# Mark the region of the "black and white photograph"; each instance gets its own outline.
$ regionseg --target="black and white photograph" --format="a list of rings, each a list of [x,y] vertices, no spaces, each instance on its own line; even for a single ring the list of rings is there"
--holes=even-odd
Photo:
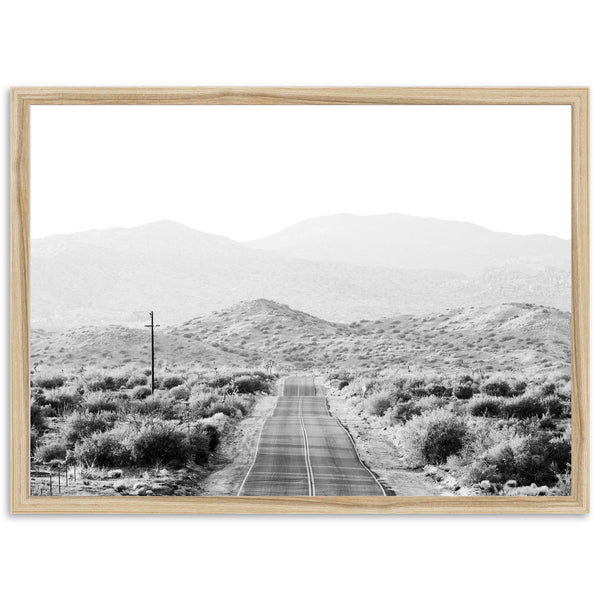
[[[32,496],[567,496],[571,495],[571,114],[569,106],[32,106],[31,119],[30,491]]]

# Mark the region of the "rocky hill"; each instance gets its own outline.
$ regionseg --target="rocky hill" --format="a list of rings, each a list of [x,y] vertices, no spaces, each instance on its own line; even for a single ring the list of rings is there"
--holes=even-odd
[[[570,340],[571,317],[568,312],[549,307],[523,303],[453,309],[426,315],[407,315],[370,321],[343,323],[330,322],[270,300],[260,299],[239,303],[227,309],[192,319],[179,326],[159,328],[156,335],[157,358],[160,364],[178,366],[186,364],[210,368],[231,366],[257,368],[270,359],[274,361],[278,369],[286,371],[324,371],[341,368],[360,369],[388,367],[417,370],[430,369],[486,371],[509,370],[523,371],[570,370]],[[65,332],[32,331],[32,365],[70,368],[90,364],[114,367],[130,363],[148,364],[150,349],[149,331],[145,329],[116,326],[107,328],[84,327]]]

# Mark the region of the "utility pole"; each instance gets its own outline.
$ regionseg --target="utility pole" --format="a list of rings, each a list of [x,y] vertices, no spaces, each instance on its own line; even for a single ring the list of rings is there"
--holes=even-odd
[[[155,357],[154,334],[154,328],[161,325],[154,325],[154,318],[153,311],[150,311],[150,324],[145,326],[151,328],[151,393],[154,394],[155,386]]]

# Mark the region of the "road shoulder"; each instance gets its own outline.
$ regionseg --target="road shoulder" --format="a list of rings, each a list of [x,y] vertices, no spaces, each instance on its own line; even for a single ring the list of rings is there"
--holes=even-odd
[[[359,456],[365,464],[381,481],[386,489],[386,493],[401,496],[437,496],[443,494],[443,489],[420,471],[413,471],[402,467],[402,461],[398,451],[390,439],[385,436],[385,432],[374,428],[365,420],[355,412],[354,408],[346,398],[334,395],[328,395],[327,400],[330,411],[334,417],[338,417],[351,435],[355,443]]]
[[[219,457],[216,470],[212,471],[201,483],[200,496],[236,496],[240,486],[255,456],[259,436],[265,421],[273,411],[277,401],[277,396],[263,396],[256,399],[251,415],[241,421],[229,435],[222,445],[222,451]],[[218,468],[220,462],[223,466]]]

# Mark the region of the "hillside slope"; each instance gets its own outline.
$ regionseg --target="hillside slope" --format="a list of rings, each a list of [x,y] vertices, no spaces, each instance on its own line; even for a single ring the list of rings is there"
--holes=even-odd
[[[327,321],[270,300],[261,299],[237,304],[227,309],[192,319],[180,326],[160,328],[155,336],[159,364],[179,366],[188,364],[205,367],[222,367],[235,366],[255,368],[271,359],[280,370],[290,371],[325,371],[343,368],[374,368],[389,367],[418,370],[515,370],[519,371],[570,370],[570,342],[571,318],[569,313],[552,308],[529,304],[510,304],[449,310],[422,316],[411,315],[346,324]],[[32,331],[32,364],[71,367],[93,364],[115,366],[131,363],[147,364],[150,350],[148,330],[122,327],[84,327],[66,332]]]

